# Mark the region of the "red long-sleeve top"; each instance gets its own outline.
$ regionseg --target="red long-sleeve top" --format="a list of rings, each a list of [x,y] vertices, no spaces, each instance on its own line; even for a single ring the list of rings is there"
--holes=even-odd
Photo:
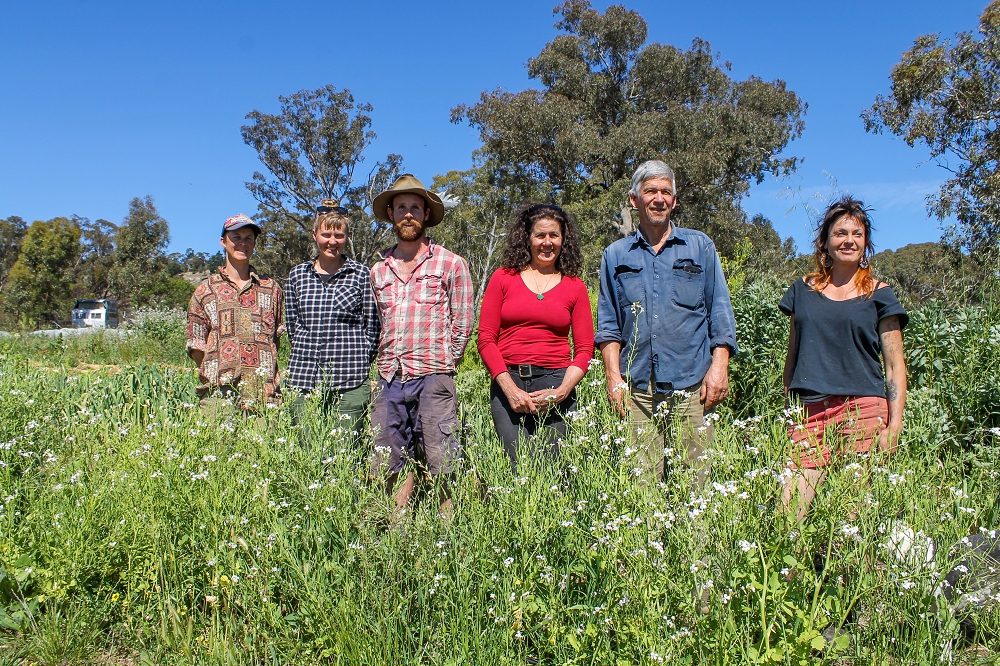
[[[586,371],[594,352],[594,330],[590,301],[586,286],[580,278],[564,276],[557,285],[545,293],[541,301],[526,285],[518,272],[502,268],[492,274],[483,298],[478,331],[478,349],[492,377],[508,371],[507,365],[527,364],[549,368],[564,368],[572,365]],[[573,351],[570,347],[569,333],[572,328]]]

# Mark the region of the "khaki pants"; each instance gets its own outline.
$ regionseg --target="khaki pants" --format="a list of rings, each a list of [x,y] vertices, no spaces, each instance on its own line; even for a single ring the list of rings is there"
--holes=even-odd
[[[321,390],[321,402],[319,443],[322,450],[326,450],[327,432],[331,437],[336,432],[346,435],[345,439],[356,441],[364,430],[371,398],[371,383],[366,379],[362,384],[351,389]],[[318,424],[309,422],[305,415],[306,409],[305,396],[299,392],[291,403],[289,408],[293,423],[301,426],[301,441],[307,445],[313,445],[314,427]]]
[[[651,392],[654,385],[651,381],[650,389],[644,392],[636,390],[632,391],[629,407],[630,419],[635,430],[643,476],[649,481],[656,483],[663,480],[667,467],[667,458],[680,457],[684,465],[697,473],[696,486],[701,489],[707,481],[711,463],[709,458],[711,446],[714,440],[713,418],[704,418],[715,410],[704,411],[704,405],[700,401],[701,383],[684,391],[675,391],[667,394]]]

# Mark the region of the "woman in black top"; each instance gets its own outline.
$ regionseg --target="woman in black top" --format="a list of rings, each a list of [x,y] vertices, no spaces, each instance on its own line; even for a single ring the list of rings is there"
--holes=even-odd
[[[803,518],[834,454],[845,452],[868,453],[876,443],[879,451],[888,454],[895,450],[901,430],[907,383],[901,331],[909,319],[890,287],[874,278],[868,262],[873,252],[870,221],[864,203],[846,196],[828,207],[815,240],[816,270],[790,286],[778,307],[792,319],[783,377],[786,393],[804,407],[804,419],[790,427],[789,433],[795,445],[789,467],[796,472],[783,489],[783,503],[787,510],[791,504],[793,488],[800,493],[798,517]]]

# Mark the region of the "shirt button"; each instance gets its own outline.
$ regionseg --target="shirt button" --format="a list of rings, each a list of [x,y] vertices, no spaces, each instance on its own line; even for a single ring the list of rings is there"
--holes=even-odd
[[[654,319],[659,317],[658,316],[658,315],[654,315]]]
[[[652,335],[652,337],[654,340],[657,336],[656,335]]]
[[[828,406],[830,404],[829,400],[825,400],[823,404],[825,405],[823,406]]]
[[[658,279],[659,275],[658,274],[654,274],[654,278],[657,279]]]

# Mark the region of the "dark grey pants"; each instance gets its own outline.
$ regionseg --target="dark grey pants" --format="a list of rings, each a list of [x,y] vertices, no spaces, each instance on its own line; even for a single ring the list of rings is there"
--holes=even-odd
[[[528,454],[545,449],[553,460],[558,456],[558,439],[565,437],[566,427],[563,415],[576,407],[576,393],[575,388],[565,400],[555,408],[551,409],[541,418],[535,415],[517,413],[512,409],[506,396],[495,380],[491,384],[491,412],[497,433],[511,462],[512,468],[516,474],[519,444],[522,440],[528,444]],[[541,369],[533,366],[532,377],[520,377],[516,367],[510,373],[515,385],[529,393],[539,390],[559,387],[565,375],[565,369]]]

